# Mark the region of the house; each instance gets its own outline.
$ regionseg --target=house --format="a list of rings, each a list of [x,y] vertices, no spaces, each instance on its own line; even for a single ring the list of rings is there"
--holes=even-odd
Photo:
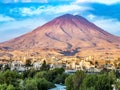
[[[14,60],[11,64],[11,68],[10,66],[11,70],[16,70],[21,66],[20,62],[15,60],[15,62]]]
[[[36,60],[33,64],[33,68],[36,70],[40,70],[40,67],[43,65],[39,62],[36,62]]]

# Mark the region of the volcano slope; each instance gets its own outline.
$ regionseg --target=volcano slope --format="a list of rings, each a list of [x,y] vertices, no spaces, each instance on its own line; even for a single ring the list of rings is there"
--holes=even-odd
[[[34,52],[38,51],[40,52],[44,52],[44,54],[52,53],[61,54],[65,56],[80,55],[82,56],[87,55],[97,55],[104,54],[108,52],[112,53],[112,55],[118,55],[120,52],[120,38],[109,33],[103,30],[94,24],[90,22],[84,18],[80,16],[76,15],[65,14],[65,15],[58,17],[47,23],[42,26],[39,27],[34,30],[33,31],[21,36],[8,41],[4,42],[0,44],[1,50],[8,50],[12,51],[16,50],[18,51],[23,50],[24,52],[30,50],[28,51]]]

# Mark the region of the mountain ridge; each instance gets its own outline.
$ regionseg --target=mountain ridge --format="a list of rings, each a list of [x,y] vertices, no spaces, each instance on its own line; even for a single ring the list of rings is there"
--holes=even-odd
[[[21,36],[6,42],[0,44],[0,47],[5,47],[9,50],[16,50],[39,49],[56,49],[61,51],[76,52],[75,54],[87,49],[90,50],[97,50],[101,48],[103,48],[106,50],[120,50],[120,38],[109,33],[96,26],[96,25],[90,22],[84,18],[80,16],[76,15],[66,14],[65,15],[58,17],[47,23],[42,26],[39,27],[34,30],[33,31]],[[63,55],[63,52],[59,52],[62,53]],[[70,55],[72,55],[71,53]]]

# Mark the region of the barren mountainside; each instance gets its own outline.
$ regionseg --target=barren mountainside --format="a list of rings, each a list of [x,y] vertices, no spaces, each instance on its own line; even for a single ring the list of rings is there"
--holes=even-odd
[[[75,16],[73,15],[68,14],[58,17],[42,26],[37,28],[31,32],[28,33],[19,37],[6,42],[0,44],[0,47],[6,49],[18,50],[23,49],[23,50],[30,49],[56,49],[66,51],[72,51],[76,50],[79,52],[83,50],[93,50],[91,49],[98,50],[111,50],[115,49],[116,50],[120,50],[120,38],[109,33],[103,30],[95,25],[84,18],[80,16],[76,15]]]

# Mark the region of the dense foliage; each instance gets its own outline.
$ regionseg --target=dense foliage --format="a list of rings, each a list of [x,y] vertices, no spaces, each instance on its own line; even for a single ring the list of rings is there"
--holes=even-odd
[[[50,66],[45,63],[47,62],[44,62],[40,69],[41,70],[36,70],[32,69],[21,72],[16,71],[10,71],[9,68],[4,69],[6,70],[1,70],[0,73],[0,90],[47,90],[51,88],[55,87],[55,84],[65,84],[67,90],[113,90],[113,87],[117,88],[117,90],[120,90],[120,72],[119,70],[113,71],[104,70],[100,73],[96,74],[90,73],[91,74],[86,73],[83,71],[78,71],[73,74],[69,74],[63,73],[66,71],[62,68],[58,68],[52,69],[50,71]]]
[[[67,90],[113,90],[113,88],[117,88],[117,90],[120,90],[120,73],[119,71],[117,72],[118,71],[114,72],[115,71],[106,72],[98,74],[87,74],[82,71],[77,71],[75,74],[71,75],[66,78],[65,83],[67,87]]]
[[[64,84],[64,82],[66,78],[68,75],[64,73],[64,69],[62,68],[57,68],[50,70],[49,65],[48,65],[44,62],[40,70],[36,70],[32,69],[21,72],[15,71],[17,70],[13,71],[8,70],[10,69],[0,71],[0,90],[49,90],[47,89],[55,87],[54,83],[55,85],[55,83],[60,84]]]

